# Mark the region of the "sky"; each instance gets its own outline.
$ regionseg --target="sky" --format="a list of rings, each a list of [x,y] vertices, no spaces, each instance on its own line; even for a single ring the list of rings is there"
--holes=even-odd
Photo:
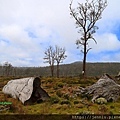
[[[74,19],[70,16],[70,12],[69,8],[70,0],[0,0],[0,64],[5,64],[3,63],[8,62],[15,66],[22,66],[20,67],[27,66],[25,67],[34,66],[46,66],[50,64],[44,63],[45,51],[49,46],[53,46],[57,45],[63,49],[65,46],[67,58],[63,62],[64,64],[71,63],[77,61],[82,61],[84,55],[80,51],[75,44],[76,40],[80,38],[80,36],[77,32]],[[119,6],[120,0],[108,0],[108,4],[107,8],[103,11],[102,18],[96,24],[99,28],[94,36],[97,42],[97,44],[90,42],[89,45],[93,49],[89,51],[87,58],[87,62],[120,62],[120,8]],[[77,7],[78,2],[82,3],[84,0],[74,0],[73,7]]]

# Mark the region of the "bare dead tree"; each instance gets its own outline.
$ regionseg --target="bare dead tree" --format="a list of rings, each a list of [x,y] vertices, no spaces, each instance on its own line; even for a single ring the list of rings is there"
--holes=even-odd
[[[92,40],[96,43],[97,43],[94,37],[93,36],[94,33],[96,33],[96,30],[99,28],[95,25],[98,20],[102,18],[102,16],[101,18],[102,13],[106,7],[107,5],[107,0],[85,0],[85,3],[78,3],[78,7],[75,9],[72,8],[73,0],[71,0],[70,7],[70,15],[75,19],[76,25],[77,30],[78,28],[78,33],[80,33],[80,39],[76,40],[76,44],[78,47],[76,48],[78,48],[82,47],[81,51],[83,54],[83,71],[82,71],[84,79],[86,75],[86,59],[88,52],[93,48],[90,48],[88,43],[91,39]]]
[[[5,62],[3,66],[3,73],[5,76],[9,76],[13,74],[13,67],[11,63]]]
[[[54,75],[54,70],[55,56],[55,51],[54,51],[52,46],[48,46],[50,47],[45,51],[45,58],[44,56],[45,63],[49,63],[51,71],[52,78]]]
[[[55,59],[57,63],[57,76],[59,79],[59,64],[63,62],[64,59],[66,59],[67,55],[65,55],[65,50],[66,52],[65,48],[61,48],[56,45],[55,48]]]

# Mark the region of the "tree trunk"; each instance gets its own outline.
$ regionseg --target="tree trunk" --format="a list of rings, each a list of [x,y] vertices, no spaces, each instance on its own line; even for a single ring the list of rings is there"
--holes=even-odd
[[[51,66],[51,76],[54,77],[54,66]]]
[[[83,63],[83,68],[82,75],[83,73],[83,78],[85,78],[86,74],[86,54],[84,54]]]
[[[83,72],[82,70],[83,78],[87,77],[86,76],[86,53],[87,55],[86,50],[86,41],[85,39],[84,47],[84,51],[83,64]],[[86,37],[85,38],[86,40]]]
[[[59,62],[57,65],[57,78],[59,78]]]

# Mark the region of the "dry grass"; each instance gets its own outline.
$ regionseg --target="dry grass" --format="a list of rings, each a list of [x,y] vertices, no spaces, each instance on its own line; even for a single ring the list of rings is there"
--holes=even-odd
[[[19,113],[20,114],[120,114],[120,100],[114,103],[108,103],[104,105],[93,104],[91,101],[86,99],[79,96],[74,96],[74,90],[78,88],[80,86],[87,86],[92,84],[97,81],[96,80],[92,78],[90,78],[85,81],[76,77],[74,78],[42,78],[42,88],[46,90],[51,97],[52,98],[48,101],[38,104],[36,104],[28,106],[24,106],[18,99],[14,99],[9,96],[5,95],[1,92],[2,88],[9,80],[13,79],[15,78],[10,78],[0,77],[0,102],[4,101],[11,102],[12,102],[12,105],[10,105],[10,109],[5,111],[0,112],[3,114],[15,114]]]

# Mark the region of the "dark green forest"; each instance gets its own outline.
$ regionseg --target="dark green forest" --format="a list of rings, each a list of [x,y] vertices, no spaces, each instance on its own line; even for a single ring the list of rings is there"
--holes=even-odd
[[[39,76],[50,77],[51,75],[50,68],[49,66],[43,67],[13,67],[12,65],[10,66],[0,66],[0,76],[19,76],[17,77],[21,76],[25,77],[32,76]],[[111,63],[87,63],[87,67],[86,65],[87,71],[87,76],[100,76],[104,73],[106,73],[113,76],[117,75],[120,70],[120,63],[113,63],[109,62]],[[60,77],[68,77],[72,76],[70,77],[80,76],[82,72],[82,62],[73,62],[75,63],[68,64],[64,64],[60,65],[59,71],[60,73]],[[55,78],[56,76],[56,67],[55,65],[54,76]]]

